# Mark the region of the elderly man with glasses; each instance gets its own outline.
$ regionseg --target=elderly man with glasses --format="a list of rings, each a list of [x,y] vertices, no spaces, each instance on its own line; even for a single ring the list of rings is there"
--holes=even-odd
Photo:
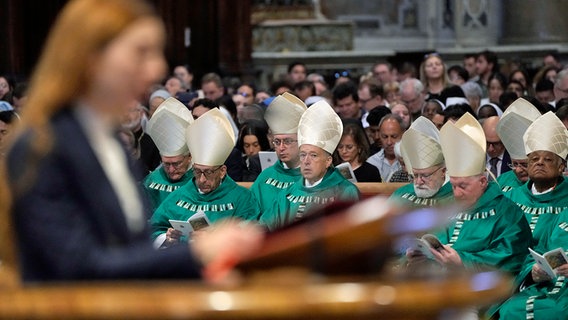
[[[332,165],[332,155],[342,136],[343,126],[339,117],[328,103],[322,100],[312,105],[301,117],[298,127],[298,136],[300,167],[301,177],[290,187],[278,193],[272,206],[266,209],[261,216],[260,223],[271,230],[277,229],[302,219],[319,207],[338,201],[352,201],[360,199],[357,187],[343,177]]]
[[[439,132],[435,125],[425,117],[422,116],[417,119],[403,135],[401,142],[401,152],[405,163],[414,182],[404,186],[396,190],[391,196],[391,200],[406,206],[420,207],[442,205],[453,201],[452,187],[446,174],[446,168],[439,140]]]
[[[152,210],[155,210],[171,192],[186,184],[191,178],[191,155],[187,146],[185,135],[186,128],[193,122],[193,118],[188,108],[175,98],[171,97],[160,104],[153,116],[149,121],[147,125],[147,131],[159,150],[162,162],[161,165],[145,177],[143,184],[144,189],[152,205]]]
[[[261,213],[272,206],[278,193],[282,190],[287,188],[296,182],[301,175],[299,166],[300,165],[298,139],[297,135],[299,119],[307,109],[305,104],[300,99],[289,93],[284,93],[273,100],[269,105],[264,115],[265,119],[268,124],[272,134],[272,144],[276,153],[278,160],[275,164],[261,172],[253,184],[250,189],[258,200],[260,204]]]
[[[240,186],[227,175],[227,168],[224,163],[235,144],[235,141],[231,126],[226,117],[216,107],[204,114],[186,129],[186,137],[188,146],[193,158],[193,178],[187,183],[170,194],[155,211],[150,221],[155,247],[167,247],[187,240],[180,231],[171,227],[170,220],[188,221],[194,215],[204,215],[208,223],[212,223],[229,218],[237,218],[243,220],[257,220],[260,213],[258,202],[249,190]]]

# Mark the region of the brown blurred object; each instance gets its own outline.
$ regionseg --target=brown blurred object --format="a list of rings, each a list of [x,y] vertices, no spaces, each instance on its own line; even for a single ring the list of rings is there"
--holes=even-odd
[[[0,290],[0,318],[19,319],[237,319],[437,319],[443,313],[447,315],[448,309],[459,310],[473,305],[484,306],[504,297],[510,292],[509,280],[495,273],[469,275],[463,274],[445,278],[403,281],[397,280],[358,280],[354,279],[338,281],[303,278],[302,284],[297,281],[276,284],[271,281],[257,281],[232,289],[212,288],[192,282],[111,282],[50,284]],[[272,273],[271,278],[280,276]],[[297,275],[293,273],[294,280]]]

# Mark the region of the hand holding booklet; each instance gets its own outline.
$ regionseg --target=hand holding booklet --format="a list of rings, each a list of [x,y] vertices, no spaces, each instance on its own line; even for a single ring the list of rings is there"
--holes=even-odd
[[[419,238],[413,240],[410,244],[409,248],[420,253],[429,258],[436,260],[430,249],[431,248],[438,251],[444,249],[443,245],[440,241],[435,235],[430,234],[426,234]]]
[[[568,258],[564,252],[563,248],[558,248],[547,252],[542,255],[533,250],[529,247],[529,251],[535,261],[552,279],[556,278],[557,274],[555,270],[557,268],[564,264],[568,263]]]
[[[210,225],[210,221],[203,211],[198,211],[187,220],[188,221],[170,219],[169,221],[173,228],[181,232],[183,236],[187,236],[194,231],[198,231],[199,230],[207,227]]]

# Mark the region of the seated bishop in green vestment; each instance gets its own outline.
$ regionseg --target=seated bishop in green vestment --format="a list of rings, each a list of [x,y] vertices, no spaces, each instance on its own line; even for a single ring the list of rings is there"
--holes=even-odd
[[[359,199],[359,192],[357,187],[348,181],[336,170],[332,166],[332,155],[342,136],[343,125],[338,116],[328,103],[322,100],[316,103],[304,112],[299,122],[297,135],[300,153],[299,155],[301,176],[292,186],[279,192],[272,205],[264,209],[259,222],[271,230],[278,229],[304,217],[317,207],[325,205],[339,200],[346,201],[351,201]]]
[[[319,184],[312,187],[306,186],[302,176],[290,187],[279,192],[273,205],[269,209],[265,210],[260,219],[260,223],[269,229],[274,230],[287,225],[295,221],[300,219],[316,208],[337,201],[355,201],[359,199],[359,191],[357,187],[346,179],[334,168],[330,167],[326,171],[325,175]]]
[[[517,288],[516,293],[498,308],[491,311],[489,315],[497,318],[506,320],[529,319],[557,320],[568,319],[568,263],[557,269],[558,275],[553,278],[539,272],[533,272],[536,268],[534,259],[529,255],[523,269],[516,278]],[[537,245],[533,248],[538,253],[543,254],[554,249],[561,248],[566,252],[568,245],[568,210],[566,210],[555,216],[556,220],[548,225],[549,229],[542,233],[542,237]]]
[[[161,165],[152,172],[146,176],[142,184],[151,204],[152,212],[156,209],[169,194],[181,186],[185,185],[192,178],[192,173],[189,172],[192,158],[187,145],[185,134],[187,127],[193,123],[193,118],[191,113],[187,107],[175,98],[170,97],[160,104],[147,124],[146,130],[156,145],[160,153],[161,161]]]

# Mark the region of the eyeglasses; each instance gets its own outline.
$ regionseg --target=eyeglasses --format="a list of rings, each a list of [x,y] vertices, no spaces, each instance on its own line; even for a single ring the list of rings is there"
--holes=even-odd
[[[163,167],[167,168],[169,167],[173,167],[175,169],[179,169],[182,165],[183,164],[185,159],[177,162],[162,162]]]
[[[513,163],[507,165],[510,169],[514,169],[518,167],[523,169],[527,169],[528,167],[528,163],[511,162]]]
[[[422,174],[418,173],[414,174],[409,174],[409,177],[414,180],[417,180],[421,178],[423,180],[429,180],[432,176],[432,175],[444,167],[439,167],[439,168],[428,174]]]
[[[334,75],[334,77],[337,79],[341,77],[349,77],[350,74],[349,71],[345,70],[344,71],[338,72],[337,71]]]
[[[223,166],[220,166],[215,169],[211,169],[201,170],[194,167],[193,174],[196,179],[198,179],[202,176],[200,175],[204,175],[206,179],[210,179],[216,171],[217,171]]]
[[[272,144],[277,147],[283,144],[286,146],[290,146],[294,143],[298,141],[298,140],[287,138],[286,139],[280,140],[281,139],[276,139],[272,140]]]
[[[351,144],[349,145],[340,145],[336,148],[339,150],[347,149],[345,150],[349,151],[352,151],[355,147],[356,146]]]

